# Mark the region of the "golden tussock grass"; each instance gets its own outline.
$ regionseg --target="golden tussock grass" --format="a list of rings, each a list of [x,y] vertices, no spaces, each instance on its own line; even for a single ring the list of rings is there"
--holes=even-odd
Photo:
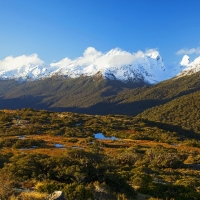
[[[44,200],[45,198],[45,196],[46,198],[48,194],[44,193],[32,192],[22,192],[21,194],[17,196],[13,195],[8,199],[11,200]]]

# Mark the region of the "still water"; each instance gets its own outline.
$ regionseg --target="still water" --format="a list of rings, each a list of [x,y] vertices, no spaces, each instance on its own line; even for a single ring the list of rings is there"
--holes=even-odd
[[[113,136],[105,136],[101,133],[96,133],[95,135],[94,133],[94,137],[97,139],[108,140],[117,140],[119,139]]]

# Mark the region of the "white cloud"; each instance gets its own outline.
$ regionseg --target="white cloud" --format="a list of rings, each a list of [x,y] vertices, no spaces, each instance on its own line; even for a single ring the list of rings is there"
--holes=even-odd
[[[181,49],[175,53],[178,55],[187,54],[200,54],[200,47],[196,47],[198,48],[193,48],[189,49],[187,48]]]
[[[26,56],[27,55],[22,55],[17,57],[9,56],[2,60],[0,60],[0,71],[5,71],[9,69],[10,70],[18,68],[23,66],[32,65],[40,65],[44,64],[44,61],[43,61],[39,58],[37,54],[33,54]]]
[[[70,70],[76,71],[76,70],[81,73],[85,73],[89,72],[94,71],[98,72],[100,69],[104,69],[112,67],[120,67],[122,66],[131,64],[139,58],[143,57],[146,55],[148,55],[152,57],[155,57],[158,53],[157,49],[149,49],[143,52],[144,51],[139,51],[135,53],[131,53],[120,49],[118,48],[111,49],[110,51],[103,53],[99,51],[92,47],[88,47],[83,53],[83,55],[75,59],[71,59],[67,57],[63,59],[58,62],[52,62],[50,65],[50,71],[54,71],[62,69],[68,71],[72,71]],[[17,57],[9,56],[2,60],[0,60],[0,72],[13,70],[19,68],[28,66],[29,67],[33,67],[38,65],[43,67],[44,61],[39,58],[37,54],[32,54],[30,55],[22,55]]]
[[[56,63],[51,63],[50,66],[53,67],[65,67],[71,65],[76,66],[91,65],[89,64],[96,62],[94,61],[98,59],[96,58],[99,58],[102,54],[102,53],[98,51],[94,48],[92,47],[88,47],[84,52],[82,57],[77,58],[73,60],[72,60],[67,57]]]
[[[53,67],[60,67],[69,65],[71,62],[72,61],[68,58],[65,58],[60,61],[56,63],[51,63],[50,66]]]
[[[118,48],[112,49],[109,52],[103,53],[99,51],[92,47],[88,47],[84,52],[82,57],[79,57],[73,60],[69,59],[70,58],[65,58],[60,61],[56,63],[51,63],[50,66],[52,67],[56,67],[61,68],[59,67],[68,68],[84,67],[92,65],[98,70],[99,68],[115,66],[120,66],[127,65],[132,63],[139,58],[148,53],[149,54],[150,53],[157,52],[157,50],[155,49],[149,49],[144,52],[140,51],[136,53],[132,53],[125,51],[122,50]]]

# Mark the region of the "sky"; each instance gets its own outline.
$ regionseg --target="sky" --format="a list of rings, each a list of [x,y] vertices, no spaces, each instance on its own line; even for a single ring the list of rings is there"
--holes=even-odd
[[[82,56],[88,47],[94,47],[97,51],[105,53],[115,48],[119,48],[130,53],[141,51],[145,52],[149,49],[155,49],[159,51],[165,63],[180,62],[182,57],[187,54],[193,59],[200,55],[200,0],[100,0],[0,0],[0,61],[11,58],[7,56],[18,57],[24,55],[25,57],[30,55],[34,57],[36,53],[41,60],[48,64],[58,62],[66,57],[73,59]]]

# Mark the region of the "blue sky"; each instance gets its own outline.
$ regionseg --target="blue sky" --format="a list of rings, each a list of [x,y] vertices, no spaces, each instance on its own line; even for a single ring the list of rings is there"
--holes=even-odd
[[[82,55],[84,51],[87,47],[94,47],[99,51],[106,52],[116,47],[132,53],[139,50],[144,51],[149,48],[157,48],[166,63],[180,61],[183,55],[189,53],[192,58],[199,56],[200,52],[200,0],[100,0],[0,0],[0,61],[11,54],[12,56],[29,55],[35,53],[43,60],[47,63],[60,60],[66,57],[73,59]],[[179,51],[179,54],[175,53]]]

